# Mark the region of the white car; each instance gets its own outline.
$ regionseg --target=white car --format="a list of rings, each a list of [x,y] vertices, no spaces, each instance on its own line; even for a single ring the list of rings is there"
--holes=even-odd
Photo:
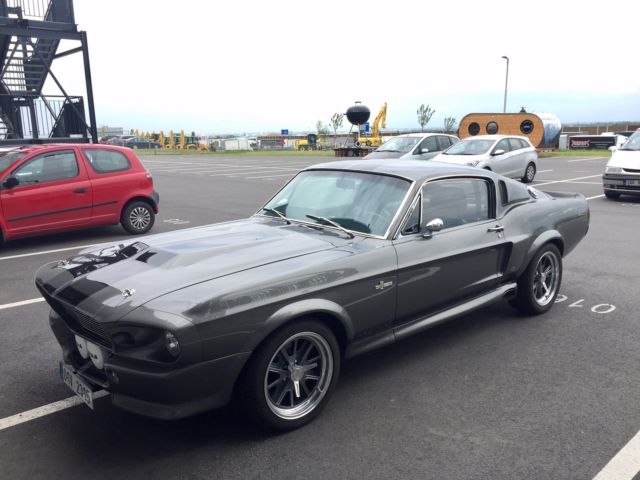
[[[520,179],[524,183],[529,183],[534,180],[537,169],[538,154],[528,138],[520,136],[494,135],[479,135],[462,140],[442,153],[432,159],[438,161],[487,169],[508,177]]]
[[[390,139],[382,145],[365,157],[365,159],[387,159],[398,158],[420,160],[428,160],[445,150],[459,141],[458,137],[452,135],[432,133],[410,133],[396,136]]]
[[[633,133],[621,148],[611,147],[610,149],[613,153],[605,168],[605,172],[603,176],[603,185],[605,197],[614,199],[622,195],[640,195],[640,129]]]

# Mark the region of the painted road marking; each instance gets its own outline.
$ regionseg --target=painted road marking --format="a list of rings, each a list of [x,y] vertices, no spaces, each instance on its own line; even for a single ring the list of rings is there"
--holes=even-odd
[[[275,177],[289,176],[293,176],[293,174],[272,174],[274,175],[258,176],[250,177],[246,177],[246,179],[259,179]]]
[[[97,244],[91,244],[89,245],[83,245],[71,247],[67,247],[58,249],[36,252],[28,253],[8,256],[0,257],[0,261],[4,260],[8,260],[27,257],[32,256],[41,255],[66,251],[75,250],[79,250],[90,247],[91,247]]]
[[[214,174],[209,175],[209,176],[214,177],[223,176],[236,175],[243,174],[241,175],[260,174],[265,174],[272,170],[268,170],[264,171],[263,169],[263,171],[241,172],[230,172],[226,173]],[[279,171],[288,170],[296,173],[300,170],[294,169],[290,169],[280,168],[276,170]],[[255,177],[246,177],[249,178],[257,178]],[[275,175],[267,175],[270,176],[277,176]],[[294,175],[292,174],[286,174],[289,175]],[[256,177],[259,178],[261,177]]]
[[[44,301],[44,298],[40,297],[36,298],[17,302],[1,305],[0,306],[0,310],[12,308],[42,302]]]
[[[590,178],[600,177],[602,175],[600,174],[596,174],[598,175],[594,175],[579,177],[569,179],[561,180],[557,180],[536,184],[534,185],[537,187],[544,185],[546,185],[558,183],[570,183],[576,180],[580,180]]]
[[[53,413],[78,405],[85,403],[79,396],[75,396],[63,400],[51,403],[47,405],[14,415],[0,420],[0,431]],[[95,399],[102,398],[110,393],[104,390],[94,392],[93,397]]]
[[[566,163],[582,162],[585,161],[595,160],[599,160],[608,159],[608,157],[592,157],[588,158],[585,158],[570,160]]]
[[[599,194],[601,195],[590,196],[592,197],[586,197],[586,200],[592,200],[590,199],[600,198],[606,196],[603,194]]]
[[[640,431],[605,465],[605,467],[592,480],[632,480],[640,471]]]
[[[541,170],[537,171],[538,175],[540,173],[545,173],[554,171],[551,169],[547,169],[549,170]]]

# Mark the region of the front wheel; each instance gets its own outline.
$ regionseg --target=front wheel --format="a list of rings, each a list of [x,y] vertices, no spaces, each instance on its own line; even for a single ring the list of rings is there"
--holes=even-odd
[[[121,223],[124,229],[131,234],[143,234],[149,231],[153,226],[155,219],[155,214],[151,206],[145,202],[141,201],[136,201],[128,205],[124,210],[121,217]]]
[[[517,295],[510,303],[518,310],[529,315],[536,315],[544,313],[552,307],[559,292],[562,278],[562,257],[557,247],[552,244],[546,244],[535,255],[524,272],[518,280],[517,285]]]
[[[298,428],[313,420],[327,403],[338,380],[340,365],[340,349],[334,334],[326,325],[314,320],[304,320],[287,325],[267,339],[256,351],[250,360],[241,380],[241,399],[248,414],[264,427],[275,430],[284,431]]]
[[[524,176],[521,179],[523,183],[530,183],[534,180],[536,172],[536,168],[534,163],[529,163],[526,168]]]

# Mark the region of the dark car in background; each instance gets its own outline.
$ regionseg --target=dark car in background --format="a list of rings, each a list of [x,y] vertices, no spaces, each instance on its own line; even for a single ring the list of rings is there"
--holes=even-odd
[[[62,348],[61,378],[91,407],[94,389],[108,389],[114,405],[139,414],[166,419],[186,417],[228,403],[232,398],[244,404],[248,414],[267,427],[282,430],[296,428],[312,420],[326,404],[337,383],[342,360],[400,340],[442,322],[504,299],[528,316],[544,313],[552,307],[561,286],[563,260],[588,232],[590,210],[583,195],[566,193],[548,194],[485,170],[421,161],[359,160],[319,165],[301,171],[251,218],[167,233],[88,249],[73,258],[43,266],[36,274],[36,286],[51,307],[50,324]]]
[[[128,149],[98,144],[54,144],[13,147],[0,151],[0,241],[67,230],[121,223],[130,234],[147,233],[153,225],[155,216],[158,212],[159,197],[154,188],[152,177],[132,151]]]
[[[123,142],[123,146],[134,149],[155,149],[162,148],[162,145],[158,142],[142,137],[132,137],[127,139]]]

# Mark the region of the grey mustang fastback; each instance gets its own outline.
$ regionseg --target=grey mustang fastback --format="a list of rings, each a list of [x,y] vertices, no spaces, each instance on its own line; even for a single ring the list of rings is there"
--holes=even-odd
[[[139,414],[166,419],[180,418],[224,405],[233,398],[245,404],[248,413],[266,427],[283,430],[299,427],[313,419],[327,402],[338,380],[341,360],[396,341],[441,322],[504,299],[526,314],[541,314],[551,308],[561,286],[562,260],[588,232],[589,210],[585,198],[578,194],[548,194],[488,171],[433,162],[368,160],[321,164],[301,171],[251,218],[166,233],[86,250],[72,258],[43,266],[36,275],[36,285],[52,309],[49,322],[64,352],[59,372],[64,381],[91,406],[94,390],[109,390],[114,405]]]

